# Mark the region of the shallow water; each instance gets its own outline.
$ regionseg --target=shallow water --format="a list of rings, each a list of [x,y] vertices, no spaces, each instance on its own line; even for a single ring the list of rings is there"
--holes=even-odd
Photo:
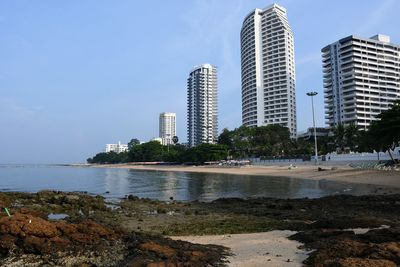
[[[68,214],[58,213],[51,213],[48,215],[48,219],[51,220],[62,220],[68,217]]]
[[[191,200],[208,201],[223,197],[239,197],[243,198],[254,197],[298,198],[306,197],[313,198],[336,194],[344,194],[360,195],[374,192],[378,186],[361,184],[350,184],[323,180],[319,181],[281,177],[258,176],[200,173],[144,171],[124,169],[79,167],[39,165],[0,165],[0,191],[12,191],[35,192],[47,189],[65,191],[83,191],[93,194],[98,194],[111,199],[120,198],[130,194],[138,196],[163,200],[169,200],[171,197],[176,200],[193,201]]]

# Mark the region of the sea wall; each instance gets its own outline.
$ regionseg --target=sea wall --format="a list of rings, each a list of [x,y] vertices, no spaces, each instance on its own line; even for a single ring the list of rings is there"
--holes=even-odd
[[[332,153],[328,153],[326,156],[326,161],[344,161],[348,162],[359,161],[382,161],[391,160],[391,158],[388,151],[384,152],[378,152],[374,151],[373,153],[365,153],[367,152],[360,153],[338,154],[334,152]],[[400,160],[400,146],[390,151],[393,158],[393,159],[397,159]]]

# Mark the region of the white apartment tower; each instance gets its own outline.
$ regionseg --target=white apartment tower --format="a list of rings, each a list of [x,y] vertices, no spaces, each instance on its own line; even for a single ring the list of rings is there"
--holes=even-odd
[[[286,9],[276,4],[274,4],[263,9],[256,9],[245,17],[241,30],[241,54],[242,88],[242,121],[243,125],[251,127],[273,124],[279,124],[288,128],[292,138],[296,137],[297,128],[296,123],[295,73],[294,47],[293,34],[288,22],[287,17]]]
[[[323,48],[322,51],[323,75],[323,81],[325,104],[325,117],[327,125],[334,127],[340,123],[343,124],[355,123],[360,129],[367,129],[371,122],[376,119],[376,116],[388,108],[391,103],[400,98],[400,46],[389,43],[391,37],[379,34],[370,38],[363,38],[355,36],[349,36]]]
[[[173,144],[172,138],[177,135],[176,134],[176,114],[174,113],[170,113],[164,112],[160,114],[159,119],[159,136],[163,142],[160,142],[164,145],[168,145]]]
[[[218,110],[217,87],[217,71],[216,67],[209,64],[204,64],[195,67],[190,73],[187,82],[187,120],[188,126],[187,130],[188,138],[188,143],[191,148],[202,143],[216,143],[218,136]]]

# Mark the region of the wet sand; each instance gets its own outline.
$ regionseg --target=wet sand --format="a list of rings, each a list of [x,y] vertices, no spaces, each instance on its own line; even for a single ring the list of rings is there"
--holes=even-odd
[[[297,232],[285,230],[286,231],[273,231],[261,233],[247,234],[218,235],[206,236],[194,236],[172,237],[172,239],[186,241],[193,243],[204,244],[212,244],[219,245],[230,248],[233,255],[228,257],[229,266],[234,267],[245,266],[250,267],[273,266],[290,267],[299,266],[303,266],[302,262],[308,257],[309,251],[297,248],[303,244],[297,241],[288,239],[288,237],[296,233]]]
[[[332,166],[326,165],[322,166],[306,165],[301,165],[294,167],[290,167],[290,164],[286,163],[285,165],[269,166],[255,166],[233,167],[207,166],[170,166],[148,165],[111,164],[109,165],[90,165],[93,167],[118,168],[125,168],[139,170],[168,171],[179,172],[212,173],[216,173],[238,175],[248,175],[267,176],[284,177],[317,180],[326,180],[343,182],[369,184],[385,186],[387,187],[400,188],[400,171],[370,170],[353,168],[345,165],[337,166]],[[324,169],[324,171],[318,171],[318,167]]]

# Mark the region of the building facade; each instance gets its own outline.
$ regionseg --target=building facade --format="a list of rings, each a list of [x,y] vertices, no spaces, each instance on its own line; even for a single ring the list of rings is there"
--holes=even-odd
[[[302,132],[297,133],[297,139],[309,140],[313,140],[314,138],[314,129],[315,128],[311,127],[306,130]],[[326,137],[330,135],[331,131],[329,127],[324,128],[322,127],[316,127],[315,130],[315,134],[317,137],[318,138],[322,137]]]
[[[355,123],[360,129],[367,129],[371,122],[383,111],[388,109],[390,104],[400,97],[400,46],[389,43],[391,37],[379,34],[370,38],[363,38],[355,36],[349,36],[327,46],[322,49],[323,79],[325,110],[325,118],[328,126],[333,127],[339,124],[344,124]]]
[[[121,142],[118,142],[118,144],[106,144],[105,152],[107,153],[110,152],[114,152],[119,153],[123,152],[128,151],[128,145],[126,144],[121,144]]]
[[[162,140],[162,144],[164,145],[168,145],[173,144],[172,138],[177,135],[176,134],[176,114],[174,113],[170,113],[164,112],[160,114],[159,119],[159,136]]]
[[[189,147],[193,147],[203,143],[216,143],[218,138],[218,105],[217,82],[217,71],[216,67],[209,64],[202,64],[204,65],[196,66],[190,73],[187,82],[187,134]]]
[[[269,125],[270,124],[279,124],[288,128],[292,138],[296,137],[297,128],[296,113],[295,76],[294,43],[292,31],[288,22],[286,9],[276,4],[274,4],[263,9],[256,9],[246,16],[243,22],[241,30],[241,65],[242,87],[242,124],[249,127]]]

